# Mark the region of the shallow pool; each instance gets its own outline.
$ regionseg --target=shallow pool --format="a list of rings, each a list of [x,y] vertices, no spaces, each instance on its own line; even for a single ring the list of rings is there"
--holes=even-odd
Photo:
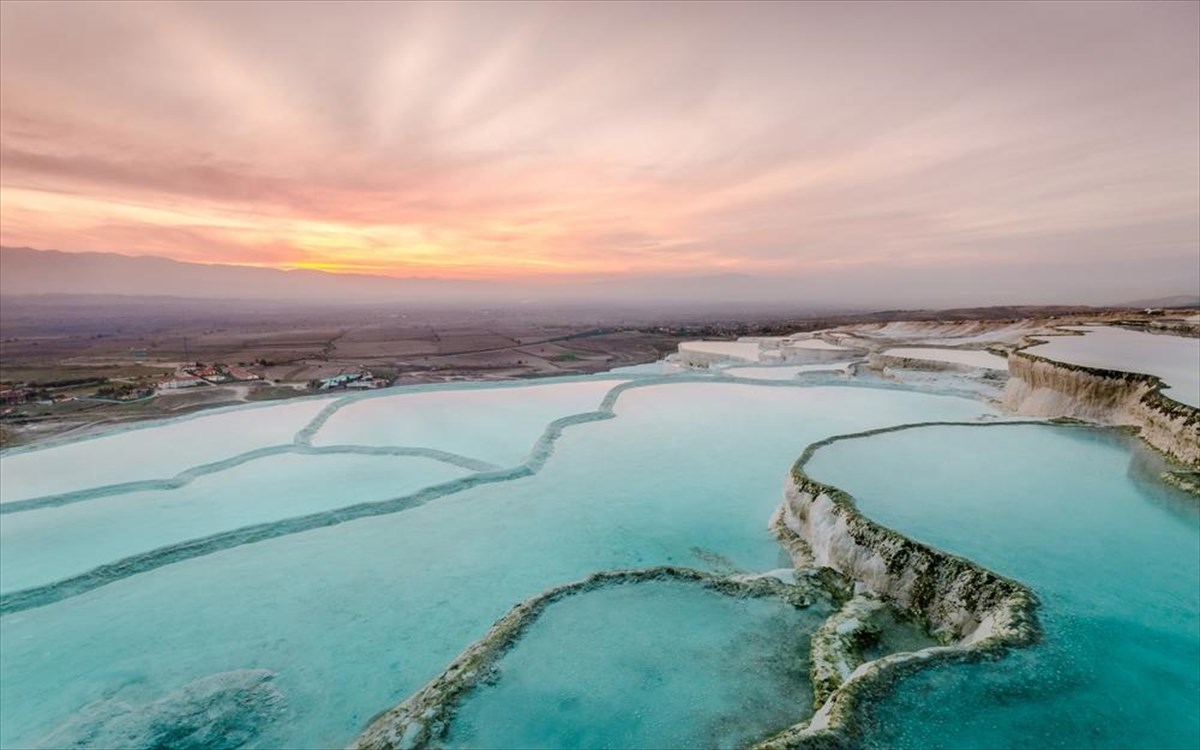
[[[813,477],[850,491],[865,514],[914,538],[971,559],[1031,586],[1042,600],[1039,615],[1046,633],[1041,644],[1009,653],[1002,661],[932,668],[909,678],[872,712],[872,743],[881,747],[932,748],[1194,748],[1200,745],[1200,519],[1195,498],[1177,495],[1139,475],[1129,440],[1096,430],[1042,426],[995,425],[983,427],[923,427],[834,443],[819,450],[806,468]]]
[[[562,415],[560,396],[547,396],[553,408],[524,410],[504,404],[511,426],[511,455],[529,455],[531,434],[546,444],[536,461],[498,470],[469,471],[431,490],[413,488],[438,479],[421,461],[397,460],[397,475],[376,472],[382,464],[337,467],[339,456],[321,456],[323,470],[296,474],[296,497],[277,491],[260,511],[277,519],[259,526],[276,535],[258,537],[211,548],[203,539],[166,543],[176,532],[130,522],[129,537],[163,540],[144,565],[124,568],[95,588],[64,589],[48,584],[59,600],[0,616],[0,747],[30,747],[79,717],[123,705],[145,707],[218,674],[267,670],[284,706],[278,717],[244,723],[265,728],[246,747],[328,748],[347,745],[374,714],[398,703],[439,672],[513,605],[546,589],[607,569],[676,563],[718,572],[770,570],[785,564],[780,549],[766,529],[789,466],[808,443],[830,435],[927,419],[967,420],[994,415],[992,408],[973,400],[888,389],[648,379],[612,396],[614,417],[551,428],[546,419]],[[158,498],[101,499],[0,515],[0,524],[27,514],[28,579],[41,581],[79,569],[74,565],[39,570],[34,555],[54,555],[54,546],[84,539],[35,522],[38,513],[84,530],[92,521],[120,536],[120,526],[103,520],[107,512],[135,513],[135,504],[185,500],[184,513],[239,512],[238,487],[215,474],[188,487],[221,486],[222,497],[202,498],[178,488]],[[196,418],[138,431],[140,441],[152,446],[156,432],[202,446],[224,437]],[[535,400],[538,386],[479,388],[495,399]],[[151,451],[147,466],[106,473],[105,480],[158,475]],[[394,475],[401,502],[370,500]],[[262,439],[272,442],[301,428],[288,411],[287,430],[265,431]],[[21,454],[54,466],[57,447]],[[293,529],[293,513],[303,513],[321,523]],[[589,394],[573,407],[591,414],[597,405]],[[273,407],[259,407],[253,419],[269,424]],[[246,499],[258,495],[256,477],[245,481]],[[72,455],[87,455],[88,440],[71,444]],[[470,446],[442,442],[438,447],[466,452]],[[400,398],[391,416],[405,419]],[[216,516],[204,529],[226,526]],[[125,541],[110,554],[125,555]]]
[[[801,610],[774,598],[737,598],[683,582],[653,582],[611,587],[573,596],[552,604],[501,662],[493,684],[470,693],[456,713],[446,748],[737,748],[812,715],[812,691],[809,679],[809,638],[831,611],[823,602]]]

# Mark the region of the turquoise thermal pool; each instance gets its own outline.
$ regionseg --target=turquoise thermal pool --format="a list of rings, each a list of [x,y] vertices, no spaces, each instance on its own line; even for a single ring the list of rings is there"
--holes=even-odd
[[[0,594],[83,574],[99,565],[174,544],[284,517],[321,512],[356,503],[378,501],[467,475],[467,470],[449,463],[418,457],[350,454],[332,455],[283,454],[245,463],[220,473],[203,476],[179,488],[126,493],[29,512],[5,514],[0,522]]]
[[[979,400],[901,388],[738,380],[647,368],[602,376],[514,384],[422,387],[229,410],[0,456],[0,747],[94,746],[123,732],[149,747],[202,710],[233,728],[243,748],[329,748],[349,745],[373,717],[415,694],[516,604],[595,572],[676,564],[721,576],[764,573],[792,564],[768,528],[790,467],[807,445],[831,436],[927,421],[997,421],[996,410]],[[1196,643],[1196,602],[1177,595],[1197,577],[1176,555],[1197,554],[1195,515],[1171,496],[1154,497],[1127,476],[1127,445],[1044,427],[964,427],[927,445],[921,428],[827,446],[816,454],[813,471],[845,467],[846,476],[815,475],[862,496],[862,509],[882,522],[1023,581],[1042,595],[1047,643],[972,667],[935,669],[905,679],[877,714],[908,711],[912,685],[975,668],[988,680],[1011,679],[1010,691],[1037,691],[1060,615],[1072,623],[1080,608],[1060,609],[1051,593],[1066,580],[1037,555],[1085,556],[1081,522],[1100,539],[1121,536],[1132,548],[1097,545],[1104,559],[1071,569],[1081,582],[1063,597],[1102,609],[1110,629],[1081,630],[1104,647],[1127,628],[1138,645],[1149,631],[1169,652],[1143,654],[1177,680],[1161,687],[1172,696],[1196,682],[1167,668]],[[806,639],[829,612],[828,604],[798,610],[771,599],[738,599],[677,583],[646,583],[591,591],[553,603],[502,659],[496,680],[466,695],[449,743],[497,747],[503,743],[736,746],[762,738],[813,715]],[[966,498],[976,514],[958,533],[988,527],[996,555],[885,516],[886,507],[909,506],[899,479],[943,478],[940,505]],[[1043,544],[1049,529],[1023,540],[984,520],[1014,505],[1013,496],[1059,519],[1058,546]],[[1165,579],[1141,593],[1105,589],[1117,564]],[[902,628],[867,655],[923,647],[929,641]],[[1082,688],[1062,698],[1082,727],[1097,706]],[[899,716],[875,735],[920,744],[919,732]],[[1050,501],[1079,496],[1115,510],[1085,516]],[[1153,730],[1177,738],[1195,730],[1186,713]],[[940,452],[955,458],[916,474],[903,463]],[[623,722],[611,715],[634,703],[654,708]],[[841,461],[830,458],[858,444],[870,450]],[[188,747],[222,746],[198,731]],[[1134,618],[1111,602],[1145,603]],[[546,712],[522,724],[519,706]],[[998,702],[992,723],[1009,716]]]
[[[500,663],[493,683],[470,694],[457,712],[445,746],[461,748],[737,748],[811,715],[812,690],[809,681],[809,636],[832,611],[826,603],[800,610],[774,598],[734,598],[680,582],[650,582],[610,587],[573,596],[551,605]]]
[[[921,427],[832,443],[819,449],[805,468],[811,476],[849,491],[864,514],[917,540],[970,559],[1030,586],[1041,599],[1042,642],[1007,654],[1002,661],[933,667],[909,677],[870,714],[871,741],[878,747],[1029,748],[1187,748],[1200,746],[1200,517],[1196,500],[1155,484],[1131,463],[1131,441],[1100,430],[1030,425],[996,425],[985,427]]]
[[[248,746],[323,748],[348,744],[372,716],[410,695],[515,604],[548,588],[606,569],[677,563],[722,572],[771,570],[783,565],[781,550],[766,528],[788,467],[805,445],[828,435],[926,419],[970,420],[993,414],[990,407],[967,399],[874,388],[735,384],[709,378],[633,379],[609,397],[615,418],[598,420],[602,398],[582,406],[581,417],[533,407],[526,421],[512,421],[524,462],[470,473],[403,495],[432,465],[396,456],[396,470],[413,477],[382,500],[370,502],[371,488],[350,490],[354,475],[330,469],[295,479],[307,486],[300,527],[288,501],[295,484],[249,483],[243,493],[227,483],[221,496],[172,495],[225,479],[219,471],[161,495],[181,504],[181,513],[202,512],[202,503],[253,506],[256,534],[246,539],[211,522],[200,539],[171,544],[173,529],[132,529],[113,551],[114,558],[153,543],[162,545],[94,581],[85,575],[68,586],[40,585],[31,607],[20,589],[3,593],[0,746],[33,746],[97,700],[146,705],[209,675],[247,669],[269,669],[286,704],[284,718],[270,723]],[[104,495],[56,507],[38,507],[0,515],[0,524],[28,515],[22,527],[60,534],[36,516],[55,513],[62,524],[94,524],[105,509],[133,518],[139,498]],[[538,387],[423,389],[352,398],[404,421],[409,396],[479,390],[501,400],[538,402]],[[230,413],[123,432],[116,437],[152,446],[157,431],[195,430],[177,449],[193,446],[209,461],[211,432]],[[103,478],[106,483],[157,475],[141,454],[114,454]],[[52,463],[56,450],[86,451],[87,440],[4,456],[3,472],[14,459]],[[479,439],[466,421],[460,441],[441,439],[436,448],[469,458]],[[508,433],[495,430],[487,460],[513,449]],[[71,573],[96,560],[57,563],[55,575]],[[31,560],[18,574],[42,582]],[[46,555],[32,539],[20,546],[30,555]],[[271,407],[246,410],[267,423]]]

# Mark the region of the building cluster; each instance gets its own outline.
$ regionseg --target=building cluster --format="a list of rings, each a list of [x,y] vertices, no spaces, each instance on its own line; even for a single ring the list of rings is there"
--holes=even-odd
[[[386,380],[375,378],[368,370],[355,373],[341,373],[335,376],[310,382],[310,387],[319,390],[336,390],[340,389],[363,390],[385,387],[389,384]]]
[[[231,382],[260,380],[261,376],[240,366],[231,366],[218,363],[210,365],[198,362],[179,367],[171,376],[158,382],[158,390],[174,390],[206,385],[218,385]]]
[[[30,387],[21,385],[0,390],[0,405],[10,406],[23,404],[38,400],[39,393],[37,389]]]
[[[34,381],[0,384],[0,405],[9,407],[32,403],[47,405],[72,401],[78,398],[84,388],[91,386],[100,386],[101,390],[114,391],[107,378],[84,377],[38,382]]]
[[[69,381],[56,381],[52,383],[19,383],[9,387],[0,389],[0,406],[11,407],[28,404],[51,405],[78,400],[135,401],[152,397],[155,391],[153,384],[141,378],[134,381],[112,380],[100,378],[86,382],[76,383]],[[82,387],[91,385],[97,386],[93,392],[85,392]],[[65,386],[58,383],[70,383]]]

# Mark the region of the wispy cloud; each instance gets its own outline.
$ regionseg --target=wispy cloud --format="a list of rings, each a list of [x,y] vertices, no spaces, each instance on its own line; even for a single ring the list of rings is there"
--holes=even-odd
[[[1104,264],[1150,248],[1163,263],[1164,288],[1197,257],[1200,228],[1200,6],[1193,3],[795,3],[604,4],[38,3],[0,4],[0,230],[5,244],[167,255],[187,260],[460,276],[701,273],[728,270],[809,276],[830,269],[1013,265],[1075,268],[1081,280],[1114,271]]]

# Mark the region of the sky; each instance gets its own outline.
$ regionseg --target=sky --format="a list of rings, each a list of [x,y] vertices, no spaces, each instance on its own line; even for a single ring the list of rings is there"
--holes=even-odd
[[[580,3],[30,3],[0,2],[0,244],[14,246],[157,255],[189,261],[411,276],[479,279],[648,278],[730,273],[836,286],[858,278],[863,295],[903,283],[931,293],[955,284],[965,295],[1014,294],[1024,285],[1069,289],[1073,296],[1200,292],[1200,3]]]

